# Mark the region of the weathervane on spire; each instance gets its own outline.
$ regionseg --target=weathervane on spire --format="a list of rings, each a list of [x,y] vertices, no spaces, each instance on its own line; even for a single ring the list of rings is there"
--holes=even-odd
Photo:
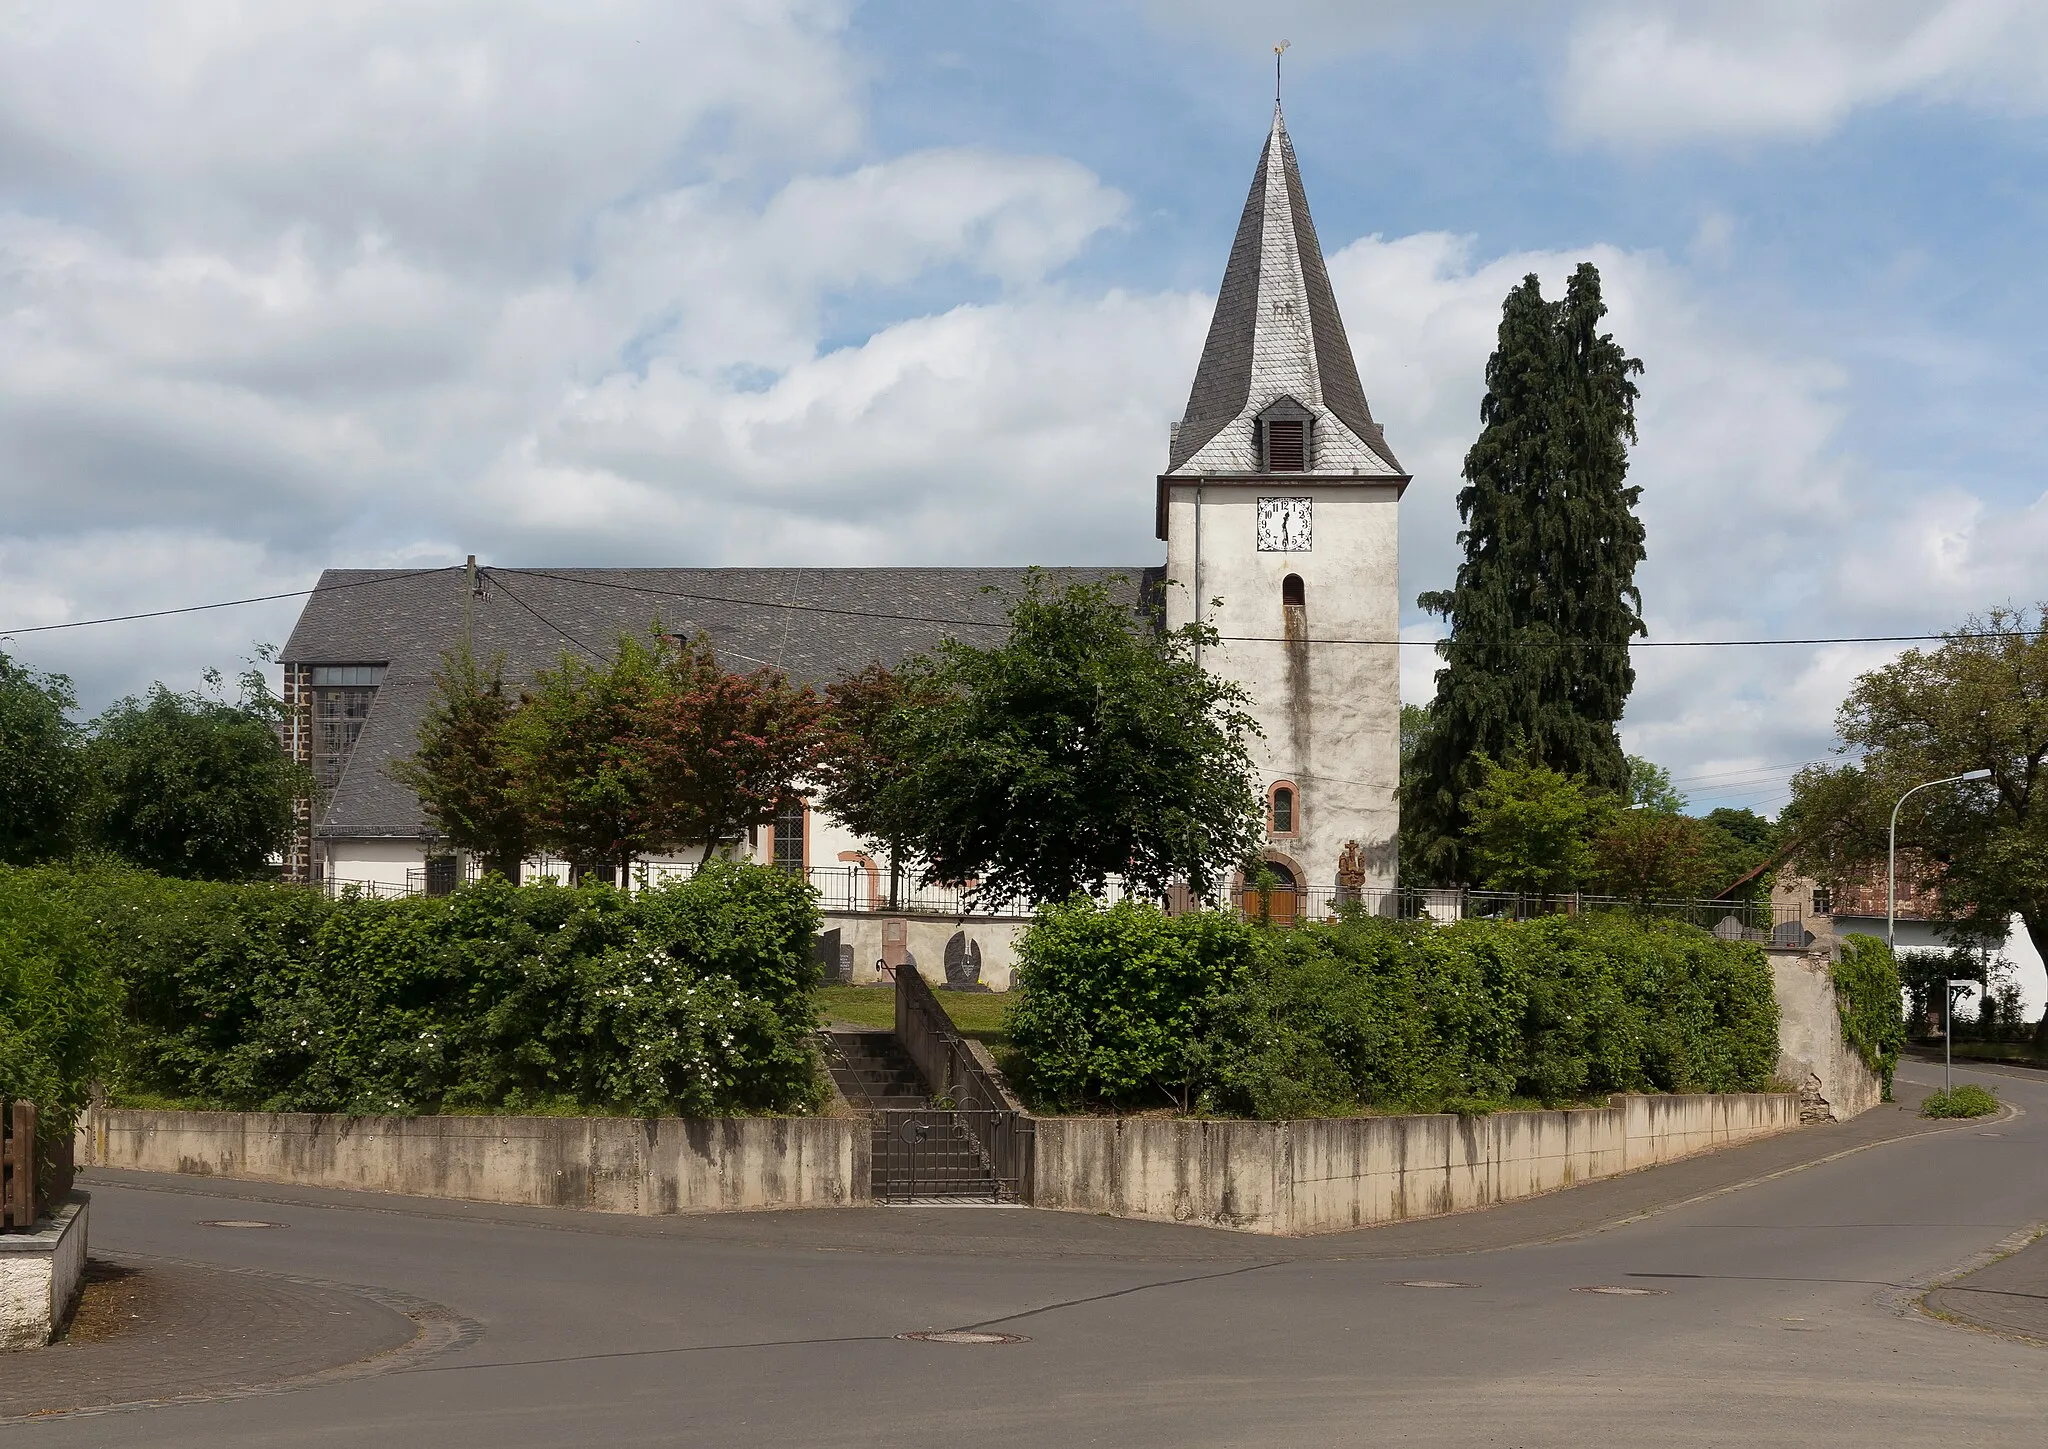
[[[1275,94],[1276,106],[1280,103],[1281,95],[1281,58],[1283,53],[1290,45],[1289,40],[1283,39],[1272,47],[1275,58]]]

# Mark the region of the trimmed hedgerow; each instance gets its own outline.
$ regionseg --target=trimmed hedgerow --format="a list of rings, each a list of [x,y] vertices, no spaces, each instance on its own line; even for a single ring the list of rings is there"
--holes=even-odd
[[[39,1136],[55,1139],[68,1134],[96,1076],[107,1062],[119,1025],[118,987],[97,956],[85,918],[67,902],[42,894],[29,873],[0,867],[0,1104],[22,1099],[36,1103],[40,1116]]]
[[[1846,937],[1831,972],[1845,1039],[1882,1083],[1882,1100],[1892,1100],[1894,1072],[1907,1035],[1902,1002],[1902,980],[1893,952],[1883,939],[1854,933]]]
[[[1722,1092],[1763,1089],[1777,1055],[1777,1015],[1768,967],[1759,949],[1675,924],[1617,915],[1449,925],[1358,917],[1275,932],[1214,915],[1171,917],[1139,905],[1101,910],[1079,902],[1043,913],[1020,946],[1019,999],[1011,1013],[1011,1039],[1023,1052],[1029,1086],[1044,1100],[1144,1108],[1171,1100],[1219,1113],[1265,1117],[1328,1115],[1363,1110],[1481,1110],[1511,1101],[1576,1102],[1618,1091]],[[1162,959],[1184,963],[1179,971],[1154,977],[1147,964]],[[1219,943],[1206,958],[1188,946],[1193,940]]]
[[[67,901],[86,923],[97,954],[125,990],[126,1019],[113,1053],[118,1084],[129,1092],[229,1109],[403,1113],[485,1110],[716,1114],[809,1109],[820,1094],[809,1038],[817,907],[807,886],[783,872],[716,861],[696,876],[628,897],[608,887],[513,886],[495,877],[444,898],[331,900],[289,886],[188,883],[128,870],[30,871],[47,897]]]

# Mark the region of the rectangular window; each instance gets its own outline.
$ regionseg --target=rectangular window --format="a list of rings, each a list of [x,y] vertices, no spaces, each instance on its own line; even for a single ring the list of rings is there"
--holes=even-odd
[[[371,665],[316,665],[311,667],[311,684],[315,686],[377,686],[380,682],[387,666],[381,664]]]
[[[1266,466],[1268,472],[1300,472],[1306,469],[1306,424],[1300,420],[1274,420],[1265,424],[1266,440]]]
[[[354,746],[372,709],[377,691],[375,685],[328,685],[316,683],[312,691],[313,738],[311,764],[317,785],[322,791],[331,790],[338,784]],[[314,672],[317,678],[322,671],[317,667]],[[376,672],[381,675],[382,667],[377,665]]]
[[[774,822],[773,858],[776,867],[794,872],[801,872],[805,867],[805,833],[806,807],[801,800],[784,803],[778,810]]]

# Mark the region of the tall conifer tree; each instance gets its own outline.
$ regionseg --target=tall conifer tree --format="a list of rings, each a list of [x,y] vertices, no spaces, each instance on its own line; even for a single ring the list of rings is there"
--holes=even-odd
[[[1644,530],[1634,511],[1641,489],[1626,485],[1627,445],[1636,439],[1634,407],[1641,364],[1598,327],[1606,311],[1595,266],[1581,263],[1560,302],[1547,302],[1530,274],[1504,302],[1497,348],[1488,363],[1481,433],[1465,459],[1459,505],[1465,554],[1453,589],[1421,595],[1420,606],[1451,621],[1451,634],[1437,646],[1443,661],[1412,776],[1403,786],[1403,872],[1410,880],[1460,881],[1468,874],[1466,798],[1482,776],[1481,756],[1498,761],[1521,749],[1534,761],[1618,794],[1626,791],[1629,769],[1614,728],[1634,682],[1628,640],[1644,631],[1634,569],[1644,557]]]

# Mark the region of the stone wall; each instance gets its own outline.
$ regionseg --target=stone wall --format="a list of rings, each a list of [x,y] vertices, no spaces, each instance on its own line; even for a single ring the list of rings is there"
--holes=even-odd
[[[1800,1123],[1798,1099],[1789,1093],[1616,1098],[1608,1108],[1494,1114],[1470,1118],[1447,1115],[1339,1118],[1276,1122],[1131,1118],[1040,1118],[1036,1125],[1035,1206],[1214,1226],[1272,1234],[1311,1234],[1476,1208],[1526,1197],[1795,1128]]]
[[[1844,1121],[1880,1103],[1883,1084],[1844,1040],[1831,969],[1831,942],[1823,939],[1811,950],[1768,950],[1779,1013],[1780,1054],[1776,1074],[1799,1094],[1802,1121]]]
[[[77,1145],[77,1164],[488,1202],[644,1214],[768,1208],[846,1206],[870,1200],[869,1124],[853,1118],[634,1119],[484,1116],[394,1117],[95,1109],[82,1118]]]
[[[84,1192],[72,1192],[37,1232],[0,1234],[0,1352],[45,1346],[70,1317],[81,1289],[87,1254],[90,1198]]]
[[[827,982],[873,986],[883,980],[876,963],[885,961],[892,969],[913,958],[920,976],[936,988],[949,985],[949,970],[971,980],[973,985],[1000,993],[1012,988],[1016,943],[1030,923],[1029,916],[910,914],[892,916],[883,911],[850,911],[825,910],[818,950]]]

